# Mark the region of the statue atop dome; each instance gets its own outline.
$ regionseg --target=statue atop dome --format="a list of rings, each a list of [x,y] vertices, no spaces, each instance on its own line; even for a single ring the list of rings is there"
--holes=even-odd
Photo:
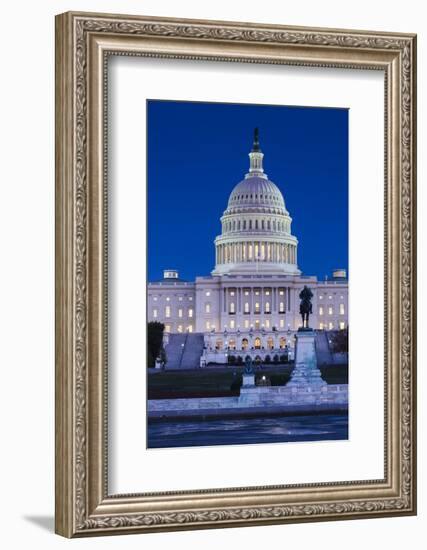
[[[259,138],[259,129],[257,126],[254,130],[254,140],[252,150],[252,152],[259,152],[261,151],[260,147]]]

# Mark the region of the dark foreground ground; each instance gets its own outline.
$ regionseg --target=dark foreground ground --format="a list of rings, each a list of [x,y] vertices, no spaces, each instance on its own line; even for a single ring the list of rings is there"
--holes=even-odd
[[[194,370],[148,372],[148,399],[162,399],[208,397],[222,397],[239,395],[244,367],[221,367],[217,366]],[[270,366],[255,367],[256,378],[267,377],[273,386],[286,384],[289,380],[294,365],[279,366],[274,365]],[[323,379],[330,384],[348,384],[348,365],[331,365],[320,367]]]
[[[348,440],[348,418],[346,413],[342,414],[332,414],[285,417],[208,420],[176,421],[148,424],[147,444],[149,448],[227,445],[262,443],[276,443],[329,440]]]

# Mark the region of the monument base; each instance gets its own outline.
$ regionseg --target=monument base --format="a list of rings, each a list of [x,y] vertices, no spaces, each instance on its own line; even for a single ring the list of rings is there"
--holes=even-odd
[[[298,330],[296,338],[295,367],[292,373],[291,378],[286,387],[304,386],[319,387],[328,384],[321,378],[321,373],[317,366],[317,362],[315,344],[315,332],[311,329],[307,328],[303,328]]]

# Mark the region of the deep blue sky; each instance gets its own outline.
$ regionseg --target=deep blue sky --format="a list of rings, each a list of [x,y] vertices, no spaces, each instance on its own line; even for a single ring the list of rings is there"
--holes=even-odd
[[[252,145],[254,127],[259,127],[261,148],[264,154],[264,169],[268,176],[282,191],[288,211],[293,219],[291,232],[299,239],[298,264],[304,275],[316,275],[322,279],[335,268],[348,268],[348,111],[343,109],[184,102],[151,100],[147,102],[148,116],[148,280],[161,279],[165,268],[177,268],[182,279],[192,280],[198,275],[208,275],[214,267],[214,237],[220,233],[220,218],[227,205],[228,198],[235,185],[244,178],[249,166],[248,154]]]

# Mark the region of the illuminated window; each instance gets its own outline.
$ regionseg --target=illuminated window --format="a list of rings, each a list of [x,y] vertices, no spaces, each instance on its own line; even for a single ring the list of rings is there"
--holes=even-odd
[[[210,303],[206,303],[205,306],[205,313],[208,313],[208,315],[211,311],[211,305]]]
[[[279,324],[280,328],[284,328],[285,326],[285,321],[284,319],[280,319]]]
[[[271,320],[267,319],[265,321],[265,328],[270,328],[270,321]]]
[[[324,311],[323,306],[320,306],[319,309],[319,314],[321,317],[324,313]]]
[[[191,296],[188,298],[190,302],[191,300],[192,302],[193,298]]]
[[[345,323],[344,321],[340,321],[339,324],[339,326],[340,330],[344,330],[345,328]]]
[[[328,313],[329,315],[333,315],[333,307],[329,306],[328,309]]]
[[[230,296],[233,297],[235,296],[235,292],[234,291],[230,291]]]
[[[223,343],[222,339],[217,339],[215,345],[215,349],[219,350],[222,349],[223,345]]]
[[[270,313],[271,311],[270,307],[270,303],[268,302],[266,302],[265,305],[265,313]]]
[[[270,295],[270,291],[266,290],[268,291],[265,291],[265,295],[268,296]]]
[[[178,325],[177,330],[180,334],[181,333],[183,332],[183,327],[182,325]]]
[[[234,350],[236,349],[236,341],[234,339],[230,339],[228,343],[228,345],[229,349]]]
[[[255,313],[259,313],[260,311],[260,306],[259,302],[255,302]]]
[[[261,347],[261,340],[258,336],[256,339],[255,337],[254,345],[255,349],[260,349]]]
[[[244,322],[244,328],[249,328],[249,321],[247,318]]]
[[[158,316],[158,311],[155,307],[155,309],[153,309],[153,318],[157,318]]]
[[[205,295],[208,297],[210,296],[210,291],[206,291]]]
[[[282,290],[279,290],[279,295],[282,296],[284,295],[284,290],[280,289]]]
[[[322,330],[324,329],[324,324],[325,323],[321,322],[319,324],[319,329]]]
[[[183,300],[182,296],[179,296],[178,300],[181,301]]]
[[[323,297],[321,294],[319,297],[320,300],[324,298]]]
[[[166,318],[170,318],[171,314],[171,310],[170,306],[166,306],[165,309],[165,316]]]
[[[157,301],[158,299],[158,297],[156,296],[152,298],[154,299],[152,300]]]
[[[279,313],[284,313],[285,311],[285,307],[284,302],[280,302],[279,305]]]
[[[341,303],[339,307],[339,309],[340,315],[344,315],[345,313],[345,307],[343,303]]]
[[[267,340],[267,348],[270,349],[274,349],[274,342],[272,337],[269,337]]]
[[[234,314],[235,312],[235,304],[234,302],[230,302],[229,307],[229,313]]]
[[[245,302],[244,307],[244,313],[249,313],[250,311],[250,307],[249,302]]]
[[[171,326],[170,324],[166,324],[165,327],[165,332],[170,333],[171,331]]]
[[[182,308],[179,308],[178,311],[178,317],[181,318],[182,318],[183,314],[183,312]]]
[[[210,330],[211,327],[210,322],[211,321],[206,321],[205,326],[206,330]]]
[[[193,317],[193,310],[194,309],[190,308],[188,310],[188,317],[191,318]]]
[[[279,341],[279,345],[280,349],[284,349],[286,345],[286,339],[283,337],[281,337]]]
[[[244,350],[248,349],[249,343],[247,339],[245,337],[242,341],[242,350]]]
[[[187,327],[187,331],[190,333],[194,332],[193,331],[193,329],[192,325],[190,325]]]
[[[235,321],[233,318],[231,321],[230,319],[229,326],[232,329],[236,328],[235,327]]]
[[[328,298],[331,299],[332,299],[332,295],[329,295]]]
[[[258,296],[259,295],[259,291],[255,291],[255,295]]]
[[[328,326],[329,330],[333,330],[334,326],[332,322],[331,323],[330,321]]]

